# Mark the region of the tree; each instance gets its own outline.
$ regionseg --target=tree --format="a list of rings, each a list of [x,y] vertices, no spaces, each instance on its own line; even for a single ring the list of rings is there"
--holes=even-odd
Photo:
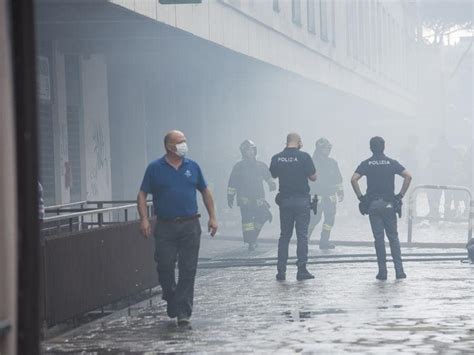
[[[432,35],[428,36],[433,38],[429,41],[434,44],[442,44],[446,36],[462,30],[472,30],[473,14],[474,7],[472,0],[419,0],[418,4],[419,14],[423,27],[432,31]]]

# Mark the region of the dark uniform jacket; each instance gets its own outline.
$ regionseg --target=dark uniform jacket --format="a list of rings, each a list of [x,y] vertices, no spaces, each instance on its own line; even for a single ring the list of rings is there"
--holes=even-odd
[[[332,158],[324,156],[320,154],[313,154],[313,161],[318,170],[318,177],[316,181],[312,184],[312,193],[320,196],[327,197],[332,196],[339,192],[343,190],[342,182],[343,182],[342,176],[337,162]]]
[[[233,195],[236,193],[238,202],[243,198],[256,200],[265,198],[265,194],[263,186],[263,181],[268,181],[271,177],[269,170],[266,164],[260,161],[248,159],[245,159],[240,161],[234,166],[229,179],[228,188],[228,194]]]

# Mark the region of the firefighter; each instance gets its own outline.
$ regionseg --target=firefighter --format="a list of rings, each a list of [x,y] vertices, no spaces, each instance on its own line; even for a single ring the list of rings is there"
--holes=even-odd
[[[337,162],[333,158],[329,157],[332,147],[328,139],[321,138],[316,141],[316,147],[313,156],[313,161],[318,170],[318,178],[316,182],[312,184],[312,194],[317,194],[319,199],[318,211],[316,215],[312,215],[309,227],[308,236],[310,237],[316,226],[321,220],[324,213],[324,218],[319,245],[319,249],[333,249],[336,247],[329,242],[330,234],[335,222],[336,210],[337,203],[343,201],[344,197],[344,192],[342,182],[342,176]]]
[[[270,191],[276,190],[276,184],[271,177],[268,166],[264,163],[256,159],[257,153],[257,146],[250,140],[245,140],[240,146],[240,151],[243,159],[234,165],[229,179],[227,196],[229,209],[234,206],[234,197],[236,196],[237,205],[239,206],[241,211],[242,227],[244,243],[247,243],[249,251],[254,251],[257,246],[257,239],[265,223],[272,220],[272,215],[270,211],[270,206],[265,199],[265,194],[263,186],[263,180],[267,183]]]

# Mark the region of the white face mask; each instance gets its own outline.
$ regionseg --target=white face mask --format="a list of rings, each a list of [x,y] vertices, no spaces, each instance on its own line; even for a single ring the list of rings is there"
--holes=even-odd
[[[186,142],[181,142],[183,143],[176,144],[176,154],[181,157],[184,157],[188,152],[188,147]]]

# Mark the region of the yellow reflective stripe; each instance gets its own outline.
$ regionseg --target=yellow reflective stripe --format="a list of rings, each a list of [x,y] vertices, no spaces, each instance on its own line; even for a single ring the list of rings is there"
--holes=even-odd
[[[340,184],[336,185],[337,190],[339,191],[343,191],[343,184]]]
[[[242,227],[244,232],[249,231],[253,231],[255,229],[254,224],[255,223],[248,223],[246,224],[242,224]]]
[[[236,189],[231,187],[228,187],[227,193],[230,195],[235,195],[236,191]]]
[[[323,225],[322,229],[327,231],[331,231],[332,227],[332,225],[327,224],[323,224]]]
[[[258,223],[254,223],[255,229],[258,230],[262,229],[263,225]]]

